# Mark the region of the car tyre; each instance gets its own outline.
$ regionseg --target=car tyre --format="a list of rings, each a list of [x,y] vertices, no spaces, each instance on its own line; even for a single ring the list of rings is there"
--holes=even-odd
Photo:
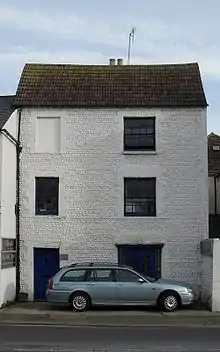
[[[76,292],[72,294],[70,298],[70,304],[72,309],[76,311],[81,312],[85,311],[89,309],[91,305],[91,301],[89,295],[84,292]]]
[[[159,308],[164,311],[167,312],[173,312],[177,310],[179,308],[180,304],[180,300],[178,295],[176,292],[170,291],[171,292],[167,292],[163,293],[159,299]]]

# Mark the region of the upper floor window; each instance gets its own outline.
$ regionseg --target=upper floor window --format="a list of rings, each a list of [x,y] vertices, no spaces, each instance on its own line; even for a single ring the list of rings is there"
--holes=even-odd
[[[156,178],[124,178],[124,216],[156,216]]]
[[[60,118],[58,117],[39,117],[37,118],[36,129],[36,151],[42,153],[56,153],[60,152]]]
[[[35,214],[38,215],[58,215],[59,193],[59,178],[55,177],[36,177],[35,194],[36,199],[35,200]]]
[[[155,117],[137,118],[133,118],[127,117],[129,118],[124,118],[124,150],[131,151],[139,150],[142,151],[154,151],[156,146],[155,139]]]

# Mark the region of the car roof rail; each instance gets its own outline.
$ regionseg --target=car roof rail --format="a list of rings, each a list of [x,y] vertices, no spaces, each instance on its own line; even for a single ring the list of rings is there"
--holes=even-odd
[[[71,263],[69,266],[73,267],[78,266],[90,266],[105,265],[119,266],[123,266],[115,262],[106,262],[102,261],[104,262],[83,262]]]

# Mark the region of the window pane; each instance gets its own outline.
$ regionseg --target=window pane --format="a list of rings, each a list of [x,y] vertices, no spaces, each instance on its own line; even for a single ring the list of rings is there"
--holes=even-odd
[[[125,116],[124,121],[126,129],[127,128],[145,128],[150,126],[150,127],[154,126],[155,117],[148,117],[142,118],[138,117],[132,118],[128,117],[126,118]]]
[[[126,197],[129,198],[148,198],[155,197],[155,179],[153,178],[145,178],[147,179],[139,178],[133,179],[125,179],[125,185]]]
[[[96,277],[96,281],[103,282],[109,281],[113,281],[113,275],[112,270],[108,269],[107,270],[105,269],[99,269],[95,270]]]
[[[137,282],[138,278],[138,276],[131,272],[127,270],[117,270],[117,281],[122,282]]]
[[[71,282],[81,282],[86,280],[86,270],[70,270],[64,274],[61,278],[60,281]]]
[[[125,215],[131,216],[135,215],[146,216],[156,216],[156,178],[124,178],[125,197],[125,201],[124,208]]]
[[[59,178],[53,178],[45,177],[43,178],[36,178],[36,215],[58,215],[59,190]]]
[[[124,149],[127,150],[155,150],[155,118],[124,118]]]

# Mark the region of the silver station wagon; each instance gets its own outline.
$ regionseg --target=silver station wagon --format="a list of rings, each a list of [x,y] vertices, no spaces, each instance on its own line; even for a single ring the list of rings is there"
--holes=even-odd
[[[72,308],[77,311],[83,311],[88,310],[92,305],[137,306],[157,306],[162,310],[171,312],[182,306],[193,304],[194,298],[194,292],[190,286],[177,281],[161,279],[157,280],[149,277],[146,277],[138,273],[131,268],[115,264],[101,263],[76,263],[61,269],[53,278],[49,280],[46,296],[49,303],[69,303]]]

